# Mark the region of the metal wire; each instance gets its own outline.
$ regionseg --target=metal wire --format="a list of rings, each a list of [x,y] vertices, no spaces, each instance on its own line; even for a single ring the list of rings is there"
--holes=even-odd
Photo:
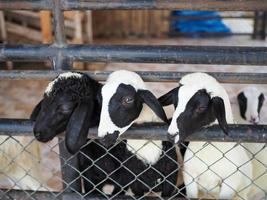
[[[123,135],[122,140],[111,147],[106,148],[96,140],[96,128],[89,130],[89,137],[93,138],[88,141],[87,146],[93,143],[105,150],[102,156],[95,159],[82,151],[72,156],[67,151],[64,144],[64,137],[60,136],[58,142],[52,145],[48,143],[46,147],[50,153],[60,159],[60,170],[51,171],[50,175],[43,180],[32,172],[40,165],[41,159],[36,156],[34,152],[28,149],[36,142],[32,137],[27,143],[19,140],[19,136],[32,136],[32,125],[29,120],[9,119],[0,119],[0,158],[7,158],[8,162],[1,169],[1,175],[8,181],[7,188],[0,190],[0,199],[86,199],[154,199],[146,194],[142,194],[138,196],[123,196],[118,193],[126,192],[136,183],[148,188],[147,192],[154,195],[158,199],[189,199],[181,189],[188,188],[190,184],[197,184],[199,190],[205,191],[201,199],[210,197],[217,198],[214,192],[218,185],[207,188],[199,179],[206,174],[213,174],[221,179],[221,183],[233,190],[239,189],[244,191],[253,185],[267,197],[266,190],[257,185],[261,178],[265,179],[267,172],[267,163],[257,157],[266,149],[267,135],[267,126],[244,126],[231,125],[229,137],[225,137],[217,126],[204,129],[189,137],[188,141],[205,141],[204,145],[198,150],[187,148],[187,152],[192,152],[192,157],[168,174],[151,164],[147,164],[145,169],[138,174],[128,162],[138,155],[143,159],[139,154],[144,146],[135,149],[135,153],[123,159],[112,153],[116,146],[122,144],[129,148],[125,139],[139,139],[148,140],[144,145],[150,144],[161,151],[160,159],[166,159],[170,164],[178,161],[168,155],[176,146],[171,146],[168,150],[164,150],[155,140],[167,141],[167,126],[157,125],[136,126],[130,129]],[[166,46],[120,45],[67,45],[65,39],[62,10],[79,9],[88,9],[92,10],[107,9],[172,9],[225,10],[243,10],[258,11],[267,10],[266,0],[250,0],[242,1],[228,0],[224,1],[212,0],[200,0],[196,3],[192,0],[169,0],[165,1],[149,0],[130,1],[126,0],[98,1],[88,0],[84,1],[72,0],[28,0],[18,1],[0,0],[0,9],[17,9],[52,10],[54,18],[55,42],[51,45],[18,45],[14,46],[0,45],[0,61],[15,60],[51,60],[55,70],[71,69],[72,61],[122,62],[149,63],[174,63],[207,64],[260,65],[267,65],[267,47],[225,47],[195,46]],[[241,74],[237,73],[210,73],[222,83],[262,83],[267,84],[266,74],[248,73]],[[236,188],[225,180],[238,173],[243,177],[249,178],[249,174],[244,173],[241,169],[251,162],[257,162],[264,170],[247,185],[242,188]],[[156,188],[164,183],[177,187],[175,183],[168,180],[172,174],[181,171],[191,177],[192,181],[181,187],[176,192],[168,194],[169,197],[163,197],[155,193]],[[23,79],[28,78],[41,79],[51,79],[58,75],[59,71],[27,71],[0,71],[0,79]],[[138,72],[147,81],[177,81],[186,73],[172,72]],[[226,156],[237,148],[241,148],[249,155],[249,159],[240,165]],[[182,169],[192,159],[197,159],[206,169],[195,175]],[[115,160],[120,165],[109,173],[98,164],[106,155]],[[222,155],[213,162],[208,164],[199,154],[207,148],[213,148],[214,152],[208,152],[212,155],[216,151]],[[106,181],[111,181],[120,187],[119,192],[113,195],[104,194],[102,186]],[[233,171],[222,177],[220,172],[212,168],[222,161],[232,165]],[[98,183],[88,178],[86,172],[92,169],[105,175]],[[122,169],[129,175],[121,178],[133,177],[125,185],[112,177]],[[163,178],[154,182],[150,182],[143,179],[141,176],[152,171]],[[213,142],[236,142],[230,150],[224,151]],[[253,142],[262,143],[259,150],[251,153],[245,142]],[[98,80],[105,80],[109,72],[87,73]],[[55,191],[48,184],[51,179],[58,179],[63,185]],[[80,168],[79,156],[84,156],[89,163],[84,170]],[[85,192],[85,182],[94,185],[90,190]],[[27,178],[35,183],[35,188],[27,186]],[[236,196],[242,199],[247,199],[238,191],[234,191]],[[18,168],[13,172],[8,171],[10,167]],[[17,175],[16,171],[20,171],[23,175]],[[179,146],[186,148],[185,143]],[[49,166],[42,166],[48,169],[50,170]],[[12,154],[6,150],[12,150]],[[32,160],[33,165],[29,166]]]

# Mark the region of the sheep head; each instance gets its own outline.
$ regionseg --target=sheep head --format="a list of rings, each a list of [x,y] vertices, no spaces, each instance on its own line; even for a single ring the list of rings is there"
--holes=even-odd
[[[232,113],[228,96],[224,89],[215,79],[208,75],[203,73],[193,73],[183,77],[180,81],[180,85],[176,88],[159,98],[159,100],[164,107],[171,104],[175,104],[175,111],[170,125],[168,131],[170,138],[175,138],[175,142],[183,141],[188,136],[192,134],[196,131],[205,126],[208,126],[218,122],[220,127],[226,135],[228,133],[227,128],[228,130],[227,122],[232,124],[233,120]]]

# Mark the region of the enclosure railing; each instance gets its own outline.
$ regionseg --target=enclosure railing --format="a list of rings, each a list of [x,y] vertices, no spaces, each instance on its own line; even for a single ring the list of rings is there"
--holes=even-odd
[[[252,47],[244,46],[240,47],[210,46],[170,46],[166,45],[156,46],[132,45],[68,45],[65,38],[63,10],[79,10],[126,9],[164,9],[179,10],[188,9],[193,10],[256,11],[267,11],[267,5],[266,0],[197,0],[154,0],[139,0],[135,1],[127,0],[112,0],[108,1],[100,0],[24,0],[0,0],[0,10],[52,10],[53,14],[55,39],[54,43],[50,45],[0,45],[0,61],[29,60],[47,61],[48,60],[52,62],[54,71],[0,71],[0,79],[47,79],[51,80],[64,70],[71,70],[73,61],[116,62],[155,63],[211,64],[244,65],[256,65],[267,66],[267,47]],[[64,187],[64,191],[59,193],[50,193],[42,192],[26,193],[21,191],[11,190],[1,190],[1,194],[5,199],[25,196],[26,198],[39,199],[49,199],[53,198],[72,199],[80,199],[81,183],[76,179],[80,175],[75,168],[77,168],[77,158],[69,154],[66,150],[64,144],[60,141],[60,154]],[[214,127],[208,128],[197,133],[190,137],[189,140],[206,141],[226,141],[249,142],[256,142],[267,143],[267,126],[236,126],[231,126],[229,137],[225,137],[218,127]],[[221,82],[226,83],[244,83],[267,84],[267,73],[221,73],[209,73]],[[0,119],[0,134],[13,136],[24,135],[32,135],[32,125],[29,120],[17,119]],[[125,138],[139,139],[138,138],[166,140],[166,127],[137,127],[129,130]],[[188,72],[137,72],[147,81],[155,82],[158,81],[170,82],[177,81]],[[86,72],[93,77],[101,81],[105,80],[110,72]],[[91,129],[89,137],[96,137],[96,129]],[[117,197],[125,199],[128,197]],[[251,132],[255,134],[247,134]]]

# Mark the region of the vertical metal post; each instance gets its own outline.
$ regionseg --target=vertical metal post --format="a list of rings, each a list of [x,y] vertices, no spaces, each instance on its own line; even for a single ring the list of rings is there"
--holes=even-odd
[[[265,11],[264,13],[263,11],[263,16],[262,31],[262,39],[265,40],[266,38],[267,24],[267,11]]]
[[[266,28],[267,24],[266,26],[267,20],[267,12],[260,11],[256,11],[258,12],[255,12],[254,19],[254,26],[253,35],[253,39],[259,39],[257,38],[264,40],[265,40],[266,36]]]
[[[65,192],[69,192],[74,191],[81,192],[81,178],[79,177],[80,173],[78,171],[78,160],[77,156],[73,156],[69,153],[68,152],[62,139],[59,139],[59,145],[61,165],[62,178],[64,182],[63,183],[63,188]],[[54,5],[53,13],[54,39],[54,45],[60,48],[62,48],[67,45],[66,44],[66,40],[64,24],[64,17],[63,12],[61,9],[61,0],[53,0]],[[53,65],[55,70],[66,70],[71,69],[71,63],[65,58],[63,56],[60,49],[57,50],[59,50],[57,54],[54,58],[53,61]]]
[[[54,36],[55,36],[54,45],[55,45],[62,48],[63,47],[66,45],[66,40],[64,24],[64,17],[63,12],[61,9],[61,0],[53,0],[54,7],[53,12],[53,16]],[[59,70],[67,70],[71,69],[71,62],[65,58],[63,56],[60,50],[59,50],[53,61],[53,65],[54,69]]]
[[[60,154],[61,168],[63,183],[63,188],[64,192],[70,192],[75,191],[80,193],[82,192],[81,185],[81,181],[80,174],[78,171],[78,161],[77,156],[74,156],[69,153],[66,148],[64,140],[61,138],[59,138],[59,150]]]

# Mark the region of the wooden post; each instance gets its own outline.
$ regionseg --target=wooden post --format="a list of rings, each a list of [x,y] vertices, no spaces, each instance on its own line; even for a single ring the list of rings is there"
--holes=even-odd
[[[4,13],[3,11],[0,11],[0,22],[1,36],[4,44],[5,43],[7,42],[7,32],[5,20]],[[7,61],[6,64],[8,70],[12,70],[13,68],[13,62],[9,61]]]
[[[91,44],[93,43],[93,32],[92,17],[92,11],[90,10],[88,11],[86,11],[86,30],[88,42]]]
[[[0,22],[1,36],[4,42],[5,40],[6,42],[7,36],[6,29],[4,15],[3,11],[0,11]]]
[[[41,27],[42,37],[43,43],[48,44],[46,43],[51,43],[52,41],[52,31],[51,12],[49,11],[40,11],[40,19]]]

